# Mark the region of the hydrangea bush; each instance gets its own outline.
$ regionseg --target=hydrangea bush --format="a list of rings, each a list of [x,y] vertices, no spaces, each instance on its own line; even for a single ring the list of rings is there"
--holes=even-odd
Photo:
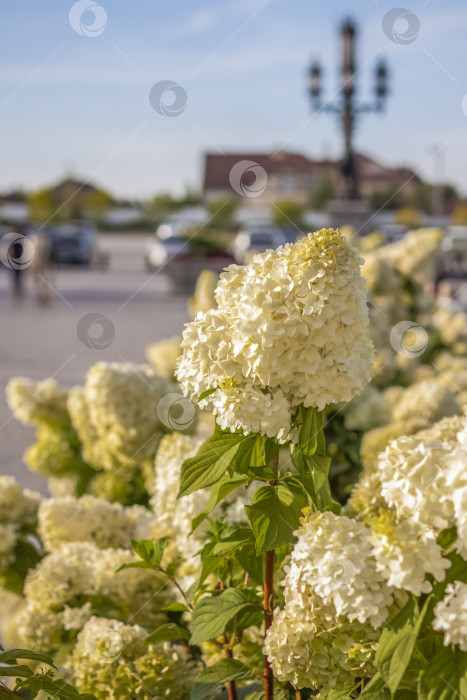
[[[467,421],[464,411],[467,365],[462,355],[461,321],[429,320],[434,307],[422,285],[432,273],[441,234],[429,230],[413,233],[397,245],[381,246],[376,236],[352,243],[336,230],[322,230],[278,249],[254,256],[249,265],[228,267],[216,285],[212,275],[203,275],[190,305],[193,317],[182,336],[149,347],[151,367],[99,362],[89,370],[83,386],[67,389],[55,383],[15,379],[8,384],[8,401],[18,419],[37,427],[37,440],[24,457],[29,466],[48,478],[52,499],[23,490],[11,477],[0,483],[0,574],[6,597],[0,606],[2,638],[9,644],[51,654],[78,691],[104,699],[218,698],[261,700],[372,698],[392,700],[457,700],[467,694]],[[390,346],[391,327],[408,318],[423,321],[428,329],[427,361]],[[354,454],[360,443],[363,469],[346,505],[341,507],[360,456]],[[360,252],[371,247],[362,274]]]

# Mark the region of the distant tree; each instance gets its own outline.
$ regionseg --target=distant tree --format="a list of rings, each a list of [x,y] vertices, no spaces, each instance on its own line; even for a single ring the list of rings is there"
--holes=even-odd
[[[59,205],[55,202],[51,192],[49,189],[43,188],[27,195],[27,201],[29,217],[34,221],[45,221],[49,219],[53,219],[56,211]]]
[[[178,200],[169,192],[162,192],[157,194],[150,200],[146,204],[146,209],[148,213],[158,217],[162,217],[166,216],[179,208]]]
[[[201,192],[188,186],[187,186],[183,195],[177,200],[180,207],[190,206],[194,206],[199,204],[203,202],[203,197]]]
[[[316,210],[319,211],[323,210],[330,199],[332,199],[334,195],[334,186],[332,182],[329,178],[322,178],[319,184],[315,191],[311,193],[310,202],[311,207]]]
[[[396,188],[395,188],[384,191],[378,191],[373,193],[370,198],[370,206],[374,211],[391,210],[396,209],[402,205],[402,199]]]
[[[101,218],[108,208],[113,204],[114,200],[110,194],[103,190],[96,190],[83,193],[80,204],[81,204],[80,208],[83,214],[87,218],[93,219],[95,220]]]
[[[274,224],[283,228],[297,228],[303,231],[306,227],[305,220],[305,207],[297,203],[290,200],[278,200],[273,207],[272,216]]]
[[[208,205],[207,227],[214,228],[233,229],[236,225],[235,216],[237,209],[237,203],[232,199],[228,198],[212,200]]]

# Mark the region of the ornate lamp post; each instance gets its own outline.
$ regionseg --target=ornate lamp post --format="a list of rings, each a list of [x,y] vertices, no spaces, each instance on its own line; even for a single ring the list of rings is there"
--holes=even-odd
[[[345,186],[345,197],[349,199],[359,199],[358,177],[353,148],[353,136],[357,114],[382,111],[388,92],[388,71],[385,63],[382,59],[376,64],[374,92],[375,99],[373,103],[357,104],[355,100],[355,81],[357,72],[355,58],[356,24],[348,18],[343,24],[341,29],[342,51],[341,85],[338,103],[322,102],[322,71],[319,63],[315,60],[310,67],[310,81],[309,86],[312,108],[317,111],[323,111],[337,114],[341,120],[344,137],[344,156],[341,168]]]

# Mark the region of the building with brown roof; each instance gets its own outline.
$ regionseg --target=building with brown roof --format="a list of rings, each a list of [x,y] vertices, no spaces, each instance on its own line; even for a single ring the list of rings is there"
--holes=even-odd
[[[227,197],[237,197],[244,204],[264,206],[283,199],[287,199],[306,206],[310,204],[311,197],[324,179],[332,183],[335,196],[340,196],[342,187],[341,162],[330,160],[313,160],[300,154],[283,151],[278,151],[272,154],[256,153],[229,153],[224,155],[209,153],[205,155],[203,188],[206,201]],[[411,196],[421,181],[410,168],[392,168],[385,166],[362,154],[356,154],[356,164],[362,197],[369,198],[376,192],[389,192],[402,188],[407,196]]]

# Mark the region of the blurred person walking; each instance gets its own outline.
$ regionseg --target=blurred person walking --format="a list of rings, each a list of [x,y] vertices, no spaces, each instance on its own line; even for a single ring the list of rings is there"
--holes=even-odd
[[[6,258],[7,264],[11,271],[12,289],[12,297],[15,302],[21,302],[24,297],[24,288],[25,272],[29,264],[32,259],[33,251],[31,255],[31,243],[26,236],[26,232],[22,226],[17,225],[14,230],[7,234],[4,238],[8,240]]]
[[[36,299],[40,305],[49,305],[52,300],[53,282],[55,274],[55,260],[51,235],[44,231],[39,231],[33,235],[35,250],[34,259],[31,270],[33,275],[36,291]]]

